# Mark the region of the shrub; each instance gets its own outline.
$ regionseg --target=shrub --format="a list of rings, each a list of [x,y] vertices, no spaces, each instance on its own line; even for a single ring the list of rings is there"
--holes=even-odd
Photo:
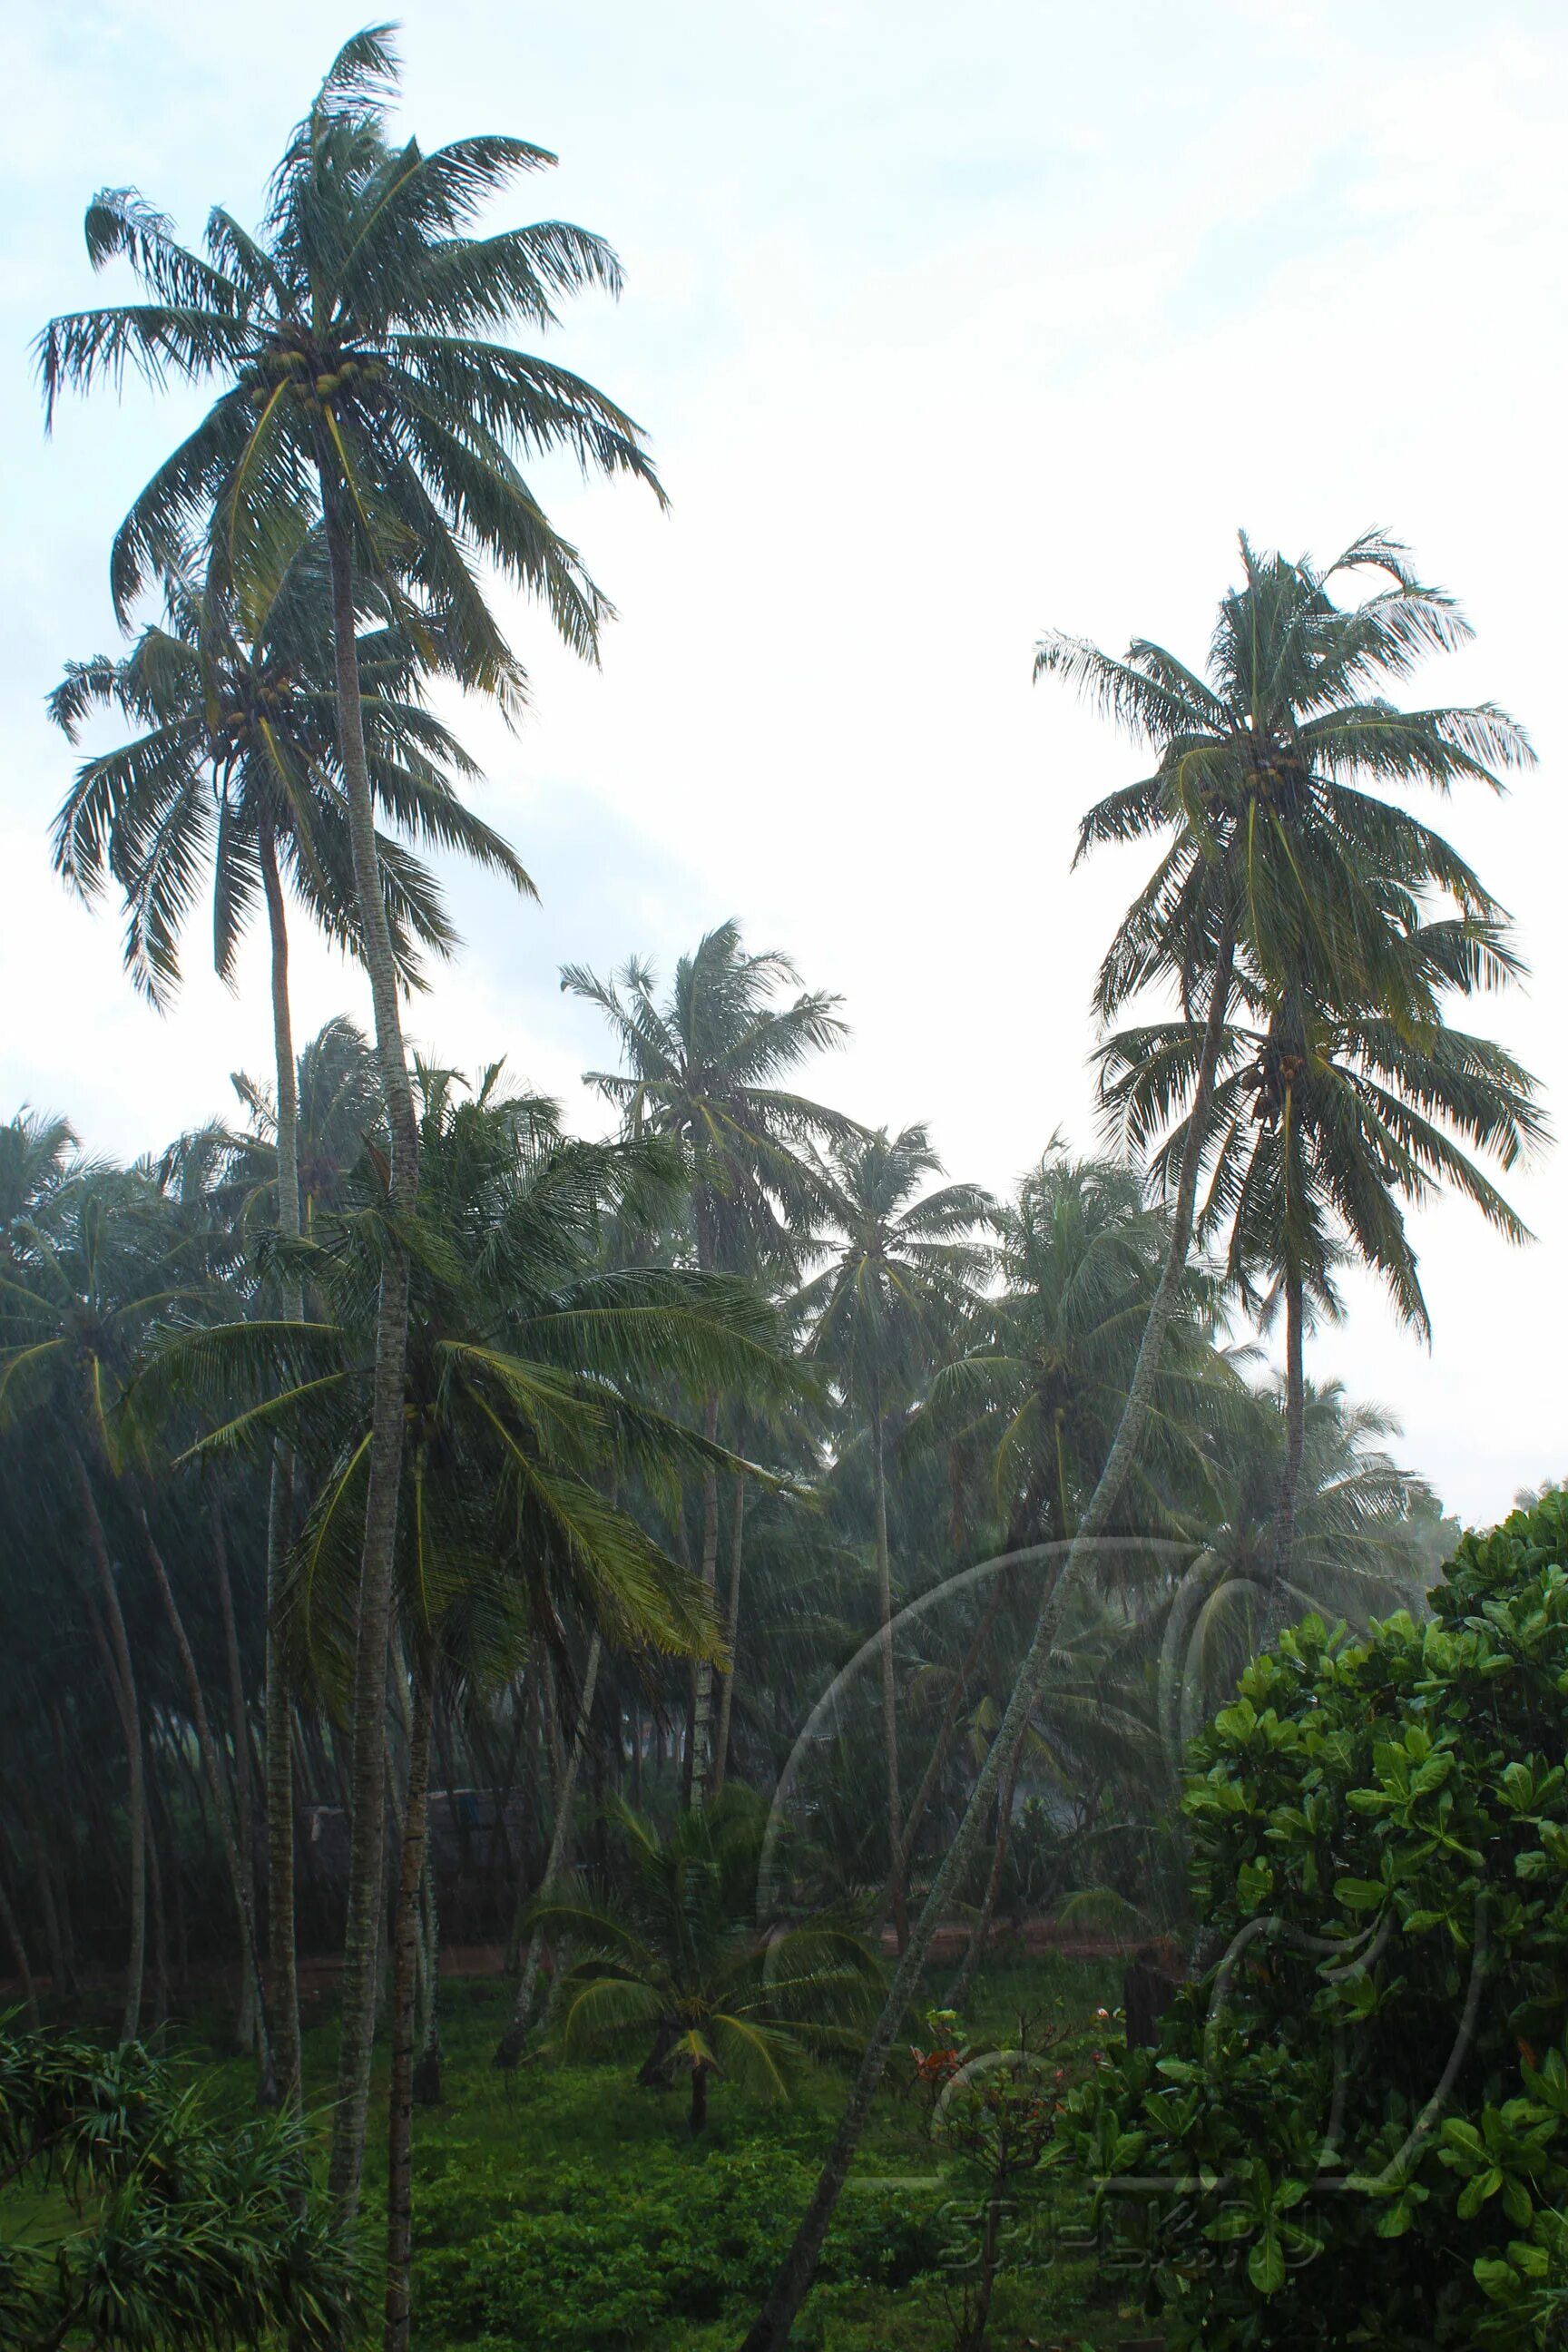
[[[1399,1615],[1355,1643],[1310,1619],[1245,1675],[1238,1696],[1194,1745],[1186,1800],[1198,1906],[1224,1950],[1163,2021],[1159,2052],[1117,2052],[1073,2102],[1068,2129],[1076,2155],[1098,2179],[1110,2257],[1139,2270],[1171,2349],[1378,2346],[1384,2352],[1547,2344],[1562,2310],[1568,2197],[1568,1498],[1552,1495],[1490,1534],[1466,1537],[1436,1592],[1429,1623]]]
[[[421,2338],[434,2345],[607,2347],[650,2339],[668,2322],[718,2319],[733,2302],[752,2305],[768,2286],[815,2180],[816,2166],[784,2149],[766,2145],[705,2156],[649,2148],[639,2161],[635,2185],[583,2164],[558,2171],[527,2210],[514,2211],[466,2246],[439,2245],[418,2258],[416,2298]],[[825,2253],[821,2277],[898,2288],[941,2260],[944,2245],[934,2202],[927,2210],[897,2194],[876,2190],[846,2198]]]

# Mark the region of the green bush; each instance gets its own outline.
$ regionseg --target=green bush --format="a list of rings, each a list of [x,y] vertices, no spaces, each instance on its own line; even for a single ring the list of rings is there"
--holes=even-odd
[[[608,2347],[653,2338],[663,2322],[718,2319],[733,2302],[754,2304],[769,2284],[815,2181],[816,2168],[805,2158],[766,2144],[731,2152],[647,2149],[634,2184],[585,2164],[560,2169],[532,2202],[464,2245],[437,2244],[418,2256],[416,2299],[421,2337],[434,2345]],[[924,2209],[894,2193],[852,2191],[844,2200],[819,2273],[825,2278],[896,2288],[939,2263],[944,2246],[934,2203]],[[438,2200],[422,2200],[422,2235],[446,2236]]]
[[[1163,2021],[1160,2053],[1116,2053],[1073,2103],[1068,2133],[1076,2157],[1100,2181],[1105,2258],[1140,2273],[1172,2350],[1375,2346],[1384,2352],[1560,2343],[1568,2233],[1568,1498],[1554,1494],[1489,1535],[1466,1537],[1436,1592],[1429,1623],[1398,1616],[1353,1644],[1311,1619],[1248,1671],[1238,1696],[1194,1746],[1187,1798],[1198,1906],[1226,1949]]]

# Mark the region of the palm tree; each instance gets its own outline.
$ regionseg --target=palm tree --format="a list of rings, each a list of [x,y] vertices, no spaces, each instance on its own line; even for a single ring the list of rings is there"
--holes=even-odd
[[[1376,1003],[1391,960],[1387,887],[1444,892],[1467,916],[1492,919],[1495,906],[1450,845],[1375,788],[1476,779],[1498,789],[1498,771],[1532,758],[1522,731],[1494,706],[1401,712],[1379,689],[1405,677],[1423,656],[1458,645],[1469,633],[1451,597],[1420,583],[1397,541],[1369,532],[1326,570],[1241,548],[1245,583],[1222,601],[1205,679],[1159,646],[1138,639],[1123,660],[1056,632],[1040,642],[1035,676],[1063,676],[1137,740],[1157,748],[1155,772],[1091,808],[1079,828],[1079,856],[1099,843],[1171,835],[1157,869],[1123,921],[1100,972],[1096,1008],[1108,1019],[1145,984],[1173,984],[1184,1016],[1204,1021],[1164,1266],[1151,1303],[1120,1423],[1058,1576],[1047,1591],[1003,1721],[888,1996],[811,2202],[742,2352],[779,2352],[805,2294],[900,2022],[944,1904],[959,1881],[998,1780],[1034,1712],[1067,1591],[1110,1519],[1142,1444],[1191,1244],[1200,1154],[1237,957],[1266,985],[1289,961],[1333,1003]],[[1336,581],[1373,571],[1391,584],[1346,610],[1332,601]]]
[[[299,1107],[289,1002],[286,881],[324,934],[351,950],[359,944],[330,656],[330,607],[319,533],[305,540],[244,631],[216,600],[176,575],[166,583],[166,622],[144,629],[128,657],[71,664],[49,707],[73,742],[90,709],[108,707],[142,729],[132,743],[84,761],[55,824],[56,866],[84,898],[95,898],[112,876],[127,905],[125,961],[135,983],[161,1008],[179,982],[179,938],[203,861],[211,865],[215,967],[226,981],[259,885],[269,932],[275,1064],[276,1224],[291,1239],[300,1233]],[[478,772],[449,732],[417,702],[416,652],[406,633],[392,627],[359,638],[367,771],[379,809],[439,847],[460,850],[532,896],[532,885],[507,845],[464,806],[452,782]],[[289,1705],[281,1674],[279,1563],[287,1538],[290,1467],[286,1454],[275,1463],[268,1621],[274,1670],[267,1677],[270,1958],[278,2006],[280,2094],[298,2095],[300,2052],[295,1971]],[[417,982],[415,943],[447,954],[455,941],[431,877],[397,840],[377,832],[377,855],[392,944],[405,985]],[[300,1297],[286,1285],[285,1311],[300,1313]]]
[[[1227,1224],[1227,1271],[1246,1304],[1270,1311],[1282,1297],[1286,1318],[1286,1441],[1276,1522],[1274,1577],[1288,1577],[1305,1432],[1304,1329],[1309,1313],[1339,1314],[1335,1270],[1351,1257],[1379,1273],[1403,1321],[1429,1337],[1430,1320],[1400,1202],[1421,1204],[1446,1184],[1464,1193],[1510,1242],[1525,1241],[1528,1230],[1463,1147],[1486,1150],[1507,1170],[1547,1133],[1534,1080],[1501,1046],[1444,1024],[1441,994],[1512,977],[1519,964],[1496,926],[1441,922],[1411,927],[1398,943],[1396,1010],[1337,1012],[1300,988],[1269,992],[1242,984],[1253,1024],[1227,1023],[1212,1094],[1208,1188],[1199,1231]],[[1189,1024],[1150,1024],[1112,1037],[1100,1051],[1103,1101],[1135,1150],[1156,1144],[1152,1180],[1168,1182],[1185,1149],[1185,1120],[1172,1118],[1190,1087],[1198,1048]]]
[[[481,561],[542,598],[565,641],[591,658],[607,607],[575,551],[552,530],[514,454],[563,447],[587,466],[658,483],[633,420],[580,377],[486,336],[517,320],[549,328],[558,296],[620,282],[616,258],[600,238],[555,221],[478,237],[468,233],[483,204],[518,174],[553,163],[547,152],[510,136],[468,137],[428,153],[387,136],[396,59],[384,26],[347,41],[279,159],[261,233],[254,237],[221,208],[209,215],[205,258],[179,244],[168,221],[133,191],[104,191],[89,208],[85,229],[93,265],[123,257],[150,299],[53,320],[37,343],[46,403],[138,365],[150,379],[220,380],[216,403],[138,497],[114,541],[110,583],[122,617],[146,584],[201,539],[219,588],[267,581],[298,541],[300,517],[319,503],[329,565],[338,730],[359,928],[370,982],[389,1137],[388,1193],[395,1218],[412,1214],[417,1195],[417,1120],[401,1030],[396,960],[381,887],[357,647],[359,614],[369,583],[418,628],[421,604],[447,617],[467,680],[495,691],[510,685],[510,656],[478,582]],[[383,1703],[402,1443],[409,1265],[395,1247],[383,1268],[354,1697],[353,1812],[331,2185],[345,2210],[357,2204],[369,2092],[384,1807]]]
[[[160,1200],[142,1176],[90,1169],[57,1186],[55,1155],[34,1150],[46,1176],[39,1213],[10,1223],[7,1268],[0,1275],[0,1423],[50,1430],[50,1444],[64,1457],[106,1639],[102,1659],[126,1748],[130,1932],[121,2040],[133,2040],[140,2029],[145,1958],[147,1837],[142,1717],[136,1672],[113,1560],[111,1523],[125,1512],[121,1449],[113,1414],[137,1347],[171,1302]],[[67,1556],[90,1618],[93,1605],[69,1546]]]
[[[979,1304],[963,1351],[934,1375],[921,1434],[924,1442],[962,1440],[988,1458],[1005,1551],[1048,1542],[1062,1554],[1114,1439],[1169,1243],[1164,1218],[1145,1205],[1137,1175],[1115,1160],[1075,1160],[1054,1142],[999,1219],[999,1290]],[[1152,1397],[1142,1451],[1131,1468],[1108,1532],[1170,1535],[1182,1529],[1192,1507],[1214,1498],[1217,1468],[1213,1440],[1242,1394],[1234,1369],[1212,1344],[1217,1287],[1206,1273],[1189,1268]],[[952,2004],[961,2005],[986,1942],[1006,1856],[1016,1783],[1026,1753],[1021,1740],[998,1784],[992,1867]],[[1019,1580],[1010,1571],[995,1580],[996,1617]],[[964,1675],[955,1678],[943,1722],[950,1725]],[[1002,1653],[1016,1654],[1017,1635],[1006,1628]]]
[[[1284,1457],[1292,1441],[1292,1410],[1283,1383],[1247,1395],[1245,1411],[1227,1416],[1219,1447],[1226,1506],[1162,1612],[1161,1728],[1168,1766],[1179,1775],[1184,1746],[1236,1683],[1247,1662],[1291,1618],[1310,1612],[1359,1628],[1402,1607],[1420,1611],[1434,1570],[1424,1535],[1437,1508],[1426,1483],[1399,1467],[1385,1448],[1398,1425],[1376,1405],[1352,1405],[1339,1382],[1307,1382],[1300,1412],[1303,1435],[1296,1493],[1294,1542],[1281,1573],[1276,1537]]]
[[[731,919],[705,936],[693,954],[678,961],[671,992],[662,1008],[656,1003],[654,970],[635,958],[608,982],[578,965],[563,969],[562,987],[595,1003],[610,1021],[625,1067],[620,1073],[589,1072],[587,1080],[620,1109],[627,1133],[664,1135],[676,1142],[688,1170],[696,1265],[700,1271],[798,1273],[801,1242],[816,1206],[817,1177],[806,1149],[855,1132],[854,1122],[774,1083],[810,1052],[837,1045],[846,1034],[835,995],[804,992],[784,1006],[773,1002],[777,989],[799,982],[793,964],[780,953],[744,951],[738,924]],[[694,1682],[688,1754],[692,1801],[703,1801],[710,1766],[712,1664],[700,1661]],[[719,1525],[717,1477],[710,1469],[704,1476],[700,1574],[710,1595],[716,1591]],[[721,1402],[715,1391],[705,1402],[704,1433],[715,1442]]]
[[[850,2024],[878,1984],[876,1962],[861,1937],[826,1919],[802,1923],[757,1914],[763,1824],[761,1810],[749,1793],[731,1787],[704,1809],[687,1809],[666,1838],[626,1805],[614,1808],[625,1864],[625,1884],[597,1895],[585,1885],[535,1905],[535,1922],[584,1949],[565,1979],[560,2040],[568,2053],[629,2037],[647,2044],[638,2080],[649,2087],[682,2072],[689,2080],[689,2129],[696,2135],[706,2126],[710,2076],[718,2073],[766,2095],[787,2095],[790,2069],[808,2051],[854,2045]]]
[[[908,1936],[903,1864],[905,1837],[900,1787],[898,1701],[892,1633],[893,1619],[886,1462],[888,1412],[895,1402],[907,1402],[969,1306],[987,1254],[970,1236],[994,1213],[990,1196],[974,1184],[951,1184],[917,1197],[925,1180],[942,1170],[925,1128],[917,1124],[890,1138],[886,1129],[843,1138],[836,1142],[817,1178],[830,1261],[800,1292],[795,1305],[811,1325],[807,1355],[830,1369],[854,1410],[864,1417],[871,1456],[883,1741],[888,1811],[888,1885],[900,1949]]]

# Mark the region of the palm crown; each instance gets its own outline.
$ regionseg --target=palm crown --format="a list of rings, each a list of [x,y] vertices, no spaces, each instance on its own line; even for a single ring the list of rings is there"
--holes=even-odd
[[[55,823],[56,866],[83,897],[93,897],[111,877],[127,906],[126,962],[137,985],[161,1004],[177,982],[179,935],[205,866],[212,868],[215,968],[226,980],[258,891],[283,874],[321,929],[342,947],[358,949],[351,845],[342,784],[327,585],[319,534],[306,538],[246,624],[220,599],[177,573],[167,581],[165,619],[143,629],[128,656],[72,663],[50,699],[50,712],[73,742],[94,709],[113,709],[142,730],[122,747],[85,760]],[[367,766],[373,796],[386,819],[437,848],[459,851],[531,894],[532,885],[508,845],[464,805],[454,786],[479,773],[461,746],[417,698],[417,647],[405,628],[383,625],[360,636],[359,657]],[[447,953],[455,940],[432,876],[398,839],[378,831],[376,848],[394,950],[405,984],[417,979],[416,945]]]
[[[600,237],[554,220],[479,237],[469,232],[482,205],[513,178],[554,163],[548,152],[516,138],[480,134],[429,152],[387,135],[396,60],[384,26],[346,43],[276,168],[264,223],[254,236],[220,207],[209,215],[204,256],[179,244],[170,222],[132,190],[104,190],[89,209],[85,233],[95,267],[122,256],[150,299],[56,319],[37,346],[47,402],[135,365],[150,376],[225,380],[212,408],[138,497],[114,541],[110,583],[121,615],[193,537],[207,540],[222,577],[264,577],[278,566],[278,535],[321,488],[353,534],[366,574],[404,583],[456,618],[472,674],[485,684],[506,684],[511,663],[474,575],[476,555],[543,597],[567,642],[591,655],[606,606],[578,556],[551,528],[512,454],[565,447],[584,464],[657,482],[636,425],[611,401],[574,373],[485,337],[513,320],[549,329],[557,298],[592,286],[618,290],[619,265]]]
[[[1150,982],[1174,980],[1186,1008],[1204,1003],[1226,943],[1263,979],[1290,971],[1340,1003],[1387,994],[1393,943],[1436,890],[1475,922],[1495,918],[1496,906],[1466,863],[1435,830],[1381,794],[1418,782],[1446,792],[1464,779],[1500,789],[1500,772],[1533,759],[1522,730],[1495,705],[1400,710],[1384,690],[1404,679],[1424,656],[1461,645],[1471,632],[1451,597],[1417,581],[1402,545],[1375,531],[1364,535],[1327,568],[1257,552],[1241,538],[1244,583],[1221,601],[1205,678],[1155,643],[1136,639],[1121,660],[1058,632],[1041,640],[1035,674],[1064,677],[1137,740],[1159,747],[1155,772],[1091,807],[1079,826],[1079,856],[1097,845],[1168,833],[1172,838],[1152,877],[1122,921],[1100,972],[1096,1003],[1109,1016]],[[1380,572],[1389,583],[1349,608],[1333,601],[1338,581]]]
[[[834,995],[810,991],[782,1005],[773,1001],[777,990],[798,981],[793,963],[778,953],[744,951],[738,925],[731,919],[705,936],[692,955],[679,959],[668,999],[658,1005],[652,968],[635,958],[609,982],[575,965],[563,970],[562,987],[597,1004],[610,1020],[626,1066],[621,1073],[592,1072],[588,1080],[620,1108],[629,1131],[668,1134],[684,1151],[694,1184],[699,1262],[738,1267],[765,1259],[787,1270],[798,1261],[798,1230],[816,1203],[815,1171],[805,1154],[811,1143],[850,1136],[856,1123],[775,1084],[808,1053],[840,1043],[846,1033]]]

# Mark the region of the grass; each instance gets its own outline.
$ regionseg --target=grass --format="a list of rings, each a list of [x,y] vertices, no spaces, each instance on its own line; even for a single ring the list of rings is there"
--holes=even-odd
[[[789,2103],[770,2104],[716,2082],[707,2133],[694,2140],[687,2127],[685,2089],[640,2090],[635,2055],[585,2065],[537,2057],[508,2075],[489,2064],[511,1990],[502,1979],[460,1979],[443,1987],[444,2105],[416,2112],[415,2342],[425,2352],[733,2352],[803,2207],[844,2099],[845,2078],[822,2067],[805,2069]],[[795,2341],[818,2352],[951,2352],[976,2209],[976,2185],[931,2136],[927,2105],[901,2053],[890,2070]],[[997,2287],[989,2341],[995,2352],[1116,2346],[1142,2329],[1095,2262],[1081,2198],[1042,2176],[1012,2216],[1009,2261]],[[1117,1968],[1047,1958],[995,1966],[982,1978],[967,2024],[974,2046],[1007,2046],[1020,2009],[1060,2022],[1068,2073],[1082,2071],[1098,2031],[1094,2011],[1120,1998]],[[219,2051],[220,2019],[195,2020],[178,2038],[223,2097],[248,2098],[249,2069]],[[363,2205],[367,2262],[377,2261],[384,2187],[383,2078],[378,2077]],[[336,2057],[333,2022],[323,2016],[306,2031],[307,2086],[324,2114]]]

